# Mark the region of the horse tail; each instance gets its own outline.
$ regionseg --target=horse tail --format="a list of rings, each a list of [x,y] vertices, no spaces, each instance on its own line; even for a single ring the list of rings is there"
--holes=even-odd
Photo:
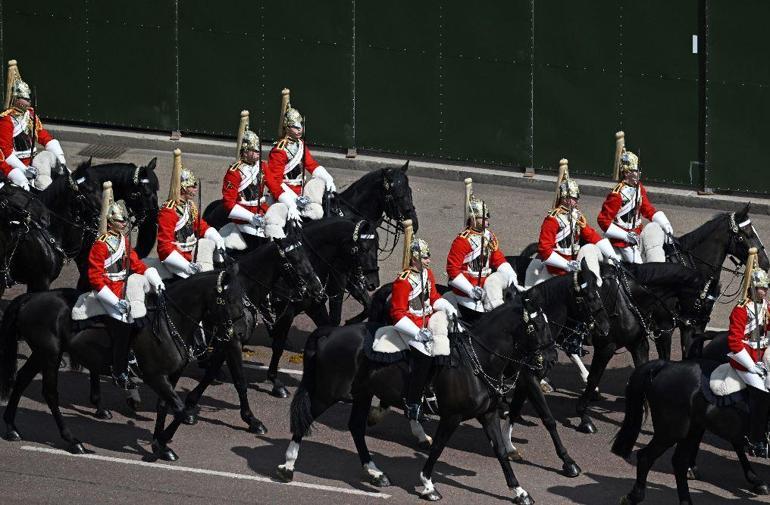
[[[18,314],[22,306],[21,298],[27,298],[23,296],[14,300],[3,313],[0,325],[0,400],[7,400],[15,381],[17,367],[18,333],[16,325]]]
[[[636,368],[632,374],[626,387],[625,415],[620,429],[616,435],[611,448],[612,453],[624,458],[628,458],[639,436],[643,422],[647,415],[646,390],[660,370],[666,366],[667,362],[663,360],[654,360]]]
[[[538,251],[538,243],[534,242],[529,244],[523,249],[519,255],[519,256],[527,258],[529,258],[536,254]]]
[[[303,357],[303,375],[299,386],[292,400],[290,408],[290,430],[293,435],[306,436],[310,434],[312,424],[314,420],[312,412],[312,400],[311,395],[315,392],[316,380],[315,376],[318,346],[318,340],[323,336],[327,335],[332,328],[327,327],[323,327],[315,330],[308,336],[305,346]]]

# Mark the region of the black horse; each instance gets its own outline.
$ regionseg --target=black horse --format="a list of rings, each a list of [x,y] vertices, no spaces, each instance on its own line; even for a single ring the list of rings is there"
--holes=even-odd
[[[527,492],[520,486],[507,459],[497,416],[500,397],[514,386],[522,367],[538,368],[543,366],[543,352],[554,344],[540,306],[542,301],[534,293],[506,303],[484,315],[472,329],[461,333],[453,332],[453,352],[456,366],[440,366],[433,377],[433,384],[438,400],[441,420],[427,461],[420,476],[425,489],[421,494],[425,499],[436,500],[442,498],[431,481],[432,471],[448,440],[462,421],[475,418],[480,422],[502,468],[508,485],[514,494],[513,503],[530,505],[534,502]],[[365,441],[366,422],[373,395],[392,405],[398,405],[408,377],[408,363],[404,360],[386,365],[372,362],[365,357],[364,344],[379,324],[362,323],[348,326],[319,328],[309,337],[305,348],[303,379],[291,405],[291,423],[292,439],[286,454],[286,463],[278,467],[278,478],[287,481],[292,480],[300,443],[315,419],[336,402],[352,394],[353,403],[349,425],[367,480],[374,486],[390,486],[390,480],[373,462]]]
[[[3,416],[7,428],[4,438],[10,442],[23,439],[14,422],[20,397],[37,373],[43,373],[43,394],[69,451],[81,454],[86,450],[65,424],[59,408],[57,385],[60,359],[65,351],[90,370],[93,388],[95,376],[98,388],[98,374],[108,374],[112,355],[104,324],[94,321],[83,329],[74,330],[70,312],[78,297],[78,292],[70,288],[45,292],[26,294],[16,298],[6,310],[0,328],[0,398],[9,400]],[[235,333],[245,333],[243,294],[237,275],[237,266],[226,271],[202,273],[172,284],[157,299],[158,309],[147,314],[148,323],[136,336],[132,344],[145,383],[158,394],[158,413],[152,447],[158,457],[169,460],[178,458],[167,445],[183,417],[184,404],[174,390],[177,380],[195,352],[193,336],[202,321],[215,329],[214,338],[229,339],[239,338]],[[16,375],[18,340],[23,338],[33,352]],[[172,408],[176,419],[167,429],[163,429],[168,403]]]
[[[345,218],[333,217],[305,224],[303,228],[304,244],[314,269],[325,286],[331,307],[341,306],[346,288],[351,288],[351,294],[366,308],[369,304],[369,296],[367,290],[375,289],[379,284],[378,249],[378,235],[374,226],[365,220],[353,221]],[[273,382],[272,395],[283,398],[288,397],[288,391],[278,378],[278,364],[286,345],[287,336],[294,318],[303,311],[312,319],[316,326],[335,325],[339,324],[339,318],[330,318],[325,305],[307,296],[300,299],[278,299],[272,304],[277,317],[274,324],[268,330],[273,341],[272,348],[273,352],[268,371],[268,378]]]
[[[401,222],[406,219],[412,219],[414,231],[418,230],[418,219],[412,200],[412,193],[406,173],[408,169],[409,161],[401,169],[385,168],[367,173],[343,191],[333,196],[333,206],[337,207],[335,214],[353,219],[364,219],[379,227],[385,219],[391,220],[391,228],[395,231],[401,226]],[[220,199],[212,202],[205,209],[203,215],[208,223],[218,229],[229,222]]]
[[[1,214],[4,220],[0,226],[0,256],[5,277],[0,284],[0,297],[4,291],[8,280],[27,285],[28,292],[46,291],[58,276],[65,262],[79,255],[87,237],[95,232],[98,224],[101,196],[101,189],[93,180],[85,179],[79,185],[66,173],[58,174],[54,171],[52,183],[42,192],[28,192],[15,186],[7,184],[0,189],[0,197],[3,201]]]
[[[672,446],[676,446],[672,459],[679,501],[683,505],[692,503],[687,480],[689,466],[694,459],[704,434],[707,430],[730,442],[738,456],[746,478],[757,494],[770,495],[770,487],[758,477],[751,467],[743,447],[745,437],[748,433],[748,414],[737,405],[720,407],[708,402],[702,391],[708,380],[702,373],[715,367],[707,361],[668,362],[661,360],[655,360],[637,368],[632,374],[626,389],[626,402],[625,417],[611,449],[614,454],[628,459],[640,433],[647,402],[652,418],[654,432],[652,440],[637,453],[637,477],[631,492],[623,498],[622,503],[637,504],[644,500],[647,476],[656,459]]]
[[[671,334],[679,322],[688,320],[692,314],[697,312],[702,291],[706,281],[699,272],[677,264],[661,263],[649,263],[640,265],[602,266],[602,279],[601,296],[605,307],[610,316],[611,326],[608,335],[593,335],[594,352],[585,389],[578,400],[576,409],[580,420],[577,430],[586,433],[596,433],[596,428],[588,414],[588,406],[597,389],[608,364],[616,351],[625,347],[630,353],[635,367],[649,361],[649,341]]]
[[[239,281],[244,290],[244,303],[247,309],[246,314],[250,327],[256,324],[259,309],[269,292],[274,301],[284,298],[292,300],[308,298],[320,304],[324,302],[324,289],[314,270],[302,241],[301,228],[290,223],[287,227],[287,238],[267,243],[237,260]],[[253,433],[264,434],[267,430],[263,423],[254,416],[249,405],[247,393],[247,385],[242,366],[242,345],[246,343],[251,332],[246,332],[243,339],[215,340],[205,376],[193,390],[185,397],[186,424],[195,424],[197,420],[194,410],[207,387],[212,383],[225,360],[239,397],[241,418]],[[282,280],[283,286],[276,285]]]

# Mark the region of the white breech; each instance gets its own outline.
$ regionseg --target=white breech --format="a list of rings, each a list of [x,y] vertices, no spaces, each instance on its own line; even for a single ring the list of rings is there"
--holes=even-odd
[[[199,238],[197,245],[197,256],[194,252],[193,258],[195,258],[197,263],[201,265],[201,271],[207,272],[214,270],[214,261],[215,253],[218,254],[216,250],[216,245],[214,241],[206,238]]]
[[[433,338],[432,345],[429,352],[422,343],[415,340],[410,340],[409,345],[423,353],[430,356],[448,356],[450,353],[450,346],[448,336],[448,320],[445,312],[441,311],[436,311],[430,317],[427,327],[432,333]]]
[[[532,259],[527,268],[525,276],[525,288],[529,288],[545,281],[555,276],[549,272],[544,262],[538,258]]]
[[[271,205],[265,214],[265,237],[276,239],[281,239],[286,237],[284,229],[288,214],[288,208],[284,203],[276,202]]]
[[[126,299],[130,305],[130,315],[132,319],[137,319],[146,316],[145,296],[151,289],[150,285],[145,276],[140,274],[131,274],[126,281]]]
[[[305,196],[311,201],[304,209],[300,211],[301,215],[312,220],[318,220],[323,218],[323,208],[322,206],[326,185],[325,181],[317,177],[313,177],[305,183],[303,194]]]
[[[32,166],[37,170],[38,174],[33,183],[36,188],[41,191],[47,188],[52,182],[52,171],[57,163],[57,158],[51,151],[42,151],[37,153],[32,162]]]
[[[487,297],[484,308],[488,311],[493,309],[503,304],[504,300],[503,298],[504,290],[510,286],[510,280],[507,275],[499,272],[494,272],[488,276],[484,284],[484,288]]]
[[[650,222],[643,229],[639,237],[639,244],[636,246],[631,246],[623,248],[615,248],[617,252],[621,255],[624,261],[637,264],[655,262],[666,262],[665,253],[663,247],[665,240],[665,233],[658,223]]]

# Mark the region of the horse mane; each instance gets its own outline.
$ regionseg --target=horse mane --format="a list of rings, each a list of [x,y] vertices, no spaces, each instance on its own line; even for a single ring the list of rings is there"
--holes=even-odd
[[[687,233],[679,238],[678,240],[681,246],[685,250],[691,250],[697,245],[711,239],[716,231],[722,226],[725,220],[729,217],[729,213],[718,213],[710,220],[692,231]]]
[[[624,265],[638,283],[651,286],[686,286],[698,288],[703,284],[703,279],[702,274],[697,271],[679,264],[669,263],[659,263],[634,264],[628,264]]]
[[[339,194],[344,198],[355,192],[355,191],[361,187],[365,187],[377,181],[377,179],[383,177],[385,169],[381,169],[368,172],[358,179],[350,184],[347,188]]]
[[[66,195],[71,191],[69,178],[67,175],[56,177],[46,189],[39,193],[39,198],[47,207],[51,208],[58,203],[67,203]]]
[[[86,177],[97,169],[99,178],[102,182],[110,180],[114,186],[132,186],[134,183],[134,175],[137,169],[141,172],[145,167],[130,163],[119,162],[96,165],[91,165],[86,162],[80,164],[73,174],[73,178]],[[159,184],[157,176],[151,178],[150,173],[145,173],[155,191],[159,191]]]

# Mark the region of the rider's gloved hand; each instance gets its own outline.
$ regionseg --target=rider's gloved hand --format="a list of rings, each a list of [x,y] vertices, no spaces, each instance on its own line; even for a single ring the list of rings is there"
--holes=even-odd
[[[264,228],[265,224],[265,219],[263,215],[258,214],[254,214],[254,215],[251,220],[251,224],[256,228]],[[223,245],[224,247],[224,242]]]
[[[629,231],[625,240],[629,245],[634,246],[639,244],[639,237],[637,233],[633,231]]]
[[[115,305],[116,309],[121,313],[119,314],[128,314],[130,307],[130,305],[128,301],[124,299],[120,299]]]
[[[569,271],[578,271],[580,267],[580,265],[578,261],[574,260],[570,260],[569,262],[568,260],[569,267]]]
[[[38,175],[38,169],[31,165],[26,168],[25,172],[25,176],[30,180],[34,180]]]
[[[202,271],[202,266],[200,263],[190,262],[188,265],[188,274],[190,275],[194,275]]]
[[[431,341],[433,337],[432,332],[430,329],[426,328],[421,328],[416,337],[417,342],[424,342]]]
[[[484,299],[485,297],[485,292],[483,288],[479,286],[474,286],[470,294],[470,298],[474,300],[475,301],[480,301]]]
[[[303,196],[298,197],[296,201],[296,206],[299,211],[304,210],[311,202],[309,198],[307,196],[303,195]]]

